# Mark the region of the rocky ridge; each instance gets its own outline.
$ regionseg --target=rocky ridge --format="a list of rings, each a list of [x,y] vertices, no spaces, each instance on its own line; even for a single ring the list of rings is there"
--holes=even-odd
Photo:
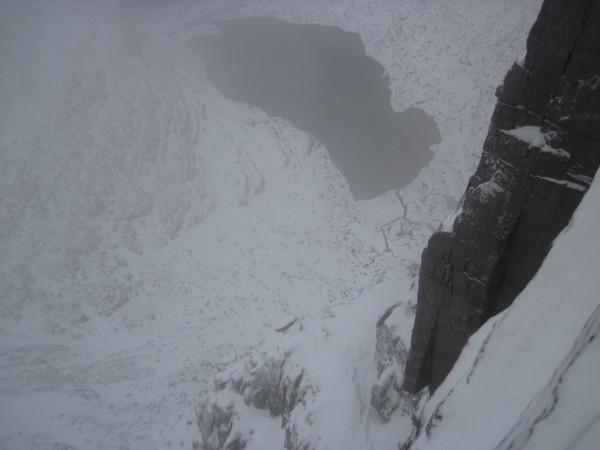
[[[478,168],[470,180],[456,214],[448,218],[432,237],[423,253],[420,272],[417,312],[403,385],[404,390],[415,393],[426,387],[434,392],[452,368],[468,338],[489,318],[509,306],[537,271],[551,247],[553,240],[568,222],[589,186],[600,163],[600,0],[579,0],[567,3],[559,0],[546,0],[528,37],[526,58],[515,63],[496,93],[498,100]]]

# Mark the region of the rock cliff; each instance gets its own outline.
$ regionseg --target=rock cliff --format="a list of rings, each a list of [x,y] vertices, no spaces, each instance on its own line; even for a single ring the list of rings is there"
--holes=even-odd
[[[556,237],[566,224],[587,190],[600,163],[600,0],[546,0],[528,37],[526,57],[512,66],[497,94],[498,100],[478,168],[470,180],[456,215],[448,219],[432,237],[423,253],[419,282],[417,313],[402,388],[414,394],[427,386],[433,392],[452,368],[469,336],[490,317],[508,307],[537,271]]]

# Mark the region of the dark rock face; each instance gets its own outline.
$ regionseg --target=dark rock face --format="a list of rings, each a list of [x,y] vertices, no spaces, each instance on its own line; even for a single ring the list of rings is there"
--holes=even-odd
[[[452,368],[469,336],[491,316],[507,308],[535,274],[548,252],[555,237],[566,226],[592,180],[600,163],[600,0],[546,0],[528,38],[525,62],[512,66],[497,94],[498,99],[479,166],[470,180],[452,230],[440,230],[432,236],[422,256],[417,313],[406,369],[403,389],[415,394],[427,385],[433,392]]]

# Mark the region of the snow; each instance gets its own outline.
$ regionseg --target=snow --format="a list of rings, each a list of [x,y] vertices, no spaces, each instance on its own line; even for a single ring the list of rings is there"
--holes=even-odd
[[[567,159],[571,157],[569,152],[560,148],[554,148],[548,145],[550,138],[550,134],[541,132],[541,127],[535,126],[525,126],[510,130],[499,130],[505,134],[514,137],[523,142],[527,143],[531,147],[538,147],[542,153],[549,153],[558,157]]]
[[[502,187],[496,182],[494,176],[492,179],[486,182],[480,183],[475,189],[476,193],[483,202],[487,201],[491,197],[496,196],[504,191]]]
[[[454,212],[448,215],[443,221],[439,229],[439,231],[449,233],[451,233],[453,230],[454,223],[457,217],[463,212],[462,205],[461,206],[457,208]]]
[[[380,312],[396,304],[401,326],[406,330],[412,318],[406,300],[398,300],[400,292],[411,293],[410,278],[407,274],[404,281],[389,281],[380,283],[368,289],[351,305],[334,308],[332,317],[310,323],[305,330],[295,332],[284,338],[273,339],[252,353],[247,360],[231,366],[217,376],[218,385],[231,380],[233,385],[239,385],[238,376],[250,380],[269,366],[281,366],[282,374],[276,372],[278,378],[284,377],[297,378],[301,370],[302,376],[298,391],[302,397],[301,402],[289,412],[287,429],[293,430],[299,443],[310,443],[316,449],[344,448],[349,449],[368,449],[393,448],[402,436],[407,436],[412,427],[410,417],[396,413],[387,425],[370,406],[371,385],[376,376],[375,354],[376,325],[380,318]],[[248,424],[265,415],[264,410],[249,408],[245,406],[241,408],[242,417],[234,417],[231,438],[244,437],[248,449],[265,449],[265,441],[257,436],[257,430],[251,434],[247,433]],[[209,401],[219,405],[232,401],[237,412],[242,395],[235,393],[235,387],[228,387],[215,393]],[[272,417],[272,423],[266,430],[281,426],[281,417]],[[273,447],[276,442],[283,443],[283,438],[275,438],[272,434],[269,447]]]
[[[579,184],[566,180],[561,180],[549,177],[535,176],[533,177],[536,178],[549,182],[565,186],[571,189],[579,190],[579,191],[583,192],[587,191],[588,188]]]
[[[505,134],[517,138],[517,139],[526,143],[531,147],[535,147],[542,148],[546,143],[546,139],[544,135],[541,131],[541,127],[537,126],[524,126],[511,130],[499,130]]]
[[[569,152],[560,148],[554,148],[548,145],[550,138],[549,133],[541,133],[541,127],[535,126],[524,126],[511,130],[499,130],[505,134],[514,137],[519,140],[526,143],[531,147],[535,147],[540,148],[540,153],[548,153],[559,158],[569,159],[571,156]],[[550,177],[534,176],[536,178],[549,182],[565,186],[568,188],[585,192],[588,187],[568,180],[561,180]],[[588,184],[590,180],[582,179],[580,175],[571,175],[573,178]]]
[[[541,148],[542,153],[547,152],[545,153],[550,153],[558,157],[569,159],[571,156],[569,152],[563,149],[556,149],[551,147],[547,145],[543,145]]]
[[[600,281],[597,276],[597,260],[600,249],[600,235],[597,229],[600,213],[595,206],[600,199],[600,183],[594,182],[575,213],[571,222],[555,241],[552,249],[537,274],[508,310],[493,318],[472,336],[449,376],[425,405],[421,418],[424,427],[429,429],[418,438],[413,449],[461,448],[584,448],[590,442],[599,442],[600,430],[597,423],[600,412],[600,403],[596,382],[600,367],[599,348],[596,337],[599,331],[600,301],[597,294],[600,289]]]
[[[400,435],[410,430],[409,418],[397,412],[386,426],[373,415],[367,401],[373,381],[373,320],[387,305],[403,300],[395,315],[404,340],[409,340],[419,256],[431,232],[454,208],[477,161],[494,103],[493,93],[510,64],[524,49],[526,35],[542,2],[410,0],[237,2],[235,6],[218,1],[178,2],[151,11],[131,25],[119,20],[117,2],[56,2],[6,2],[0,17],[0,252],[0,448],[189,448],[198,437],[195,414],[202,394],[210,391],[214,375],[273,340],[294,337],[306,348],[302,356],[326,394],[312,410],[322,425],[300,429],[304,436],[320,435],[333,445],[394,448]],[[212,20],[251,16],[269,16],[301,23],[335,25],[360,34],[368,53],[382,63],[391,78],[392,106],[399,111],[415,105],[435,117],[442,136],[434,158],[411,185],[365,202],[354,202],[343,179],[320,143],[281,119],[269,117],[256,108],[228,101],[207,81],[202,61],[185,43],[192,37],[213,32]],[[281,436],[279,423],[235,397],[226,399],[242,417],[240,432],[252,430],[258,448],[272,448],[273,436]],[[283,333],[276,333],[282,318],[299,320]],[[352,316],[350,325],[341,323],[346,314]],[[301,334],[304,326],[315,335]]]
[[[600,430],[593,430],[600,418],[600,392],[596,389],[591,388],[589,380],[597,379],[600,374],[600,347],[597,338],[600,327],[600,304],[589,319],[566,357],[554,373],[550,381],[536,394],[511,431],[500,444],[499,448],[573,448],[581,445],[581,440],[599,439]],[[561,433],[552,432],[560,427]]]

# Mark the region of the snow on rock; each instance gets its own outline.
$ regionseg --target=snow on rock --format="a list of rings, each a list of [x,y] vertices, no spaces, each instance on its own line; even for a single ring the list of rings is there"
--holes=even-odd
[[[0,251],[0,448],[161,448],[188,446],[199,436],[194,420],[198,396],[209,388],[209,380],[222,368],[238,364],[246,353],[272,337],[296,336],[302,324],[336,314],[370,287],[391,278],[412,277],[425,242],[437,225],[453,208],[477,159],[493,104],[493,91],[512,60],[524,49],[524,35],[536,16],[540,0],[523,2],[386,0],[296,1],[261,2],[246,0],[226,4],[220,0],[168,2],[85,2],[58,0],[51,2],[4,2],[0,16]],[[207,80],[202,60],[186,44],[190,38],[215,32],[212,21],[247,16],[269,16],[300,23],[334,25],[359,33],[368,53],[383,65],[390,77],[393,107],[399,111],[416,105],[435,117],[443,137],[433,160],[411,185],[366,202],[354,202],[345,182],[319,142],[290,124],[247,105],[227,101]],[[239,435],[252,435],[257,448],[271,448],[269,436],[281,436],[280,423],[245,403],[241,395],[220,398],[223,415],[236,410]],[[355,427],[360,448],[395,446],[392,434],[380,433],[380,417],[364,429],[351,405],[339,404],[351,419],[336,418],[338,430],[346,423]],[[343,382],[338,389],[345,395],[358,385],[367,416],[375,371],[358,384],[348,379],[343,355],[326,346]],[[281,316],[300,319],[283,333],[273,333]],[[369,322],[356,335],[369,334],[374,349],[375,329]],[[388,296],[389,303],[373,305],[373,315],[399,300]],[[386,427],[404,430],[395,412]],[[300,440],[309,433],[307,425],[297,431]],[[409,333],[410,320],[399,333]]]
[[[558,149],[550,147],[549,145],[545,145],[541,147],[541,152],[545,152],[550,153],[558,157],[567,159],[571,157],[571,154],[567,151],[563,149],[559,148]]]
[[[291,317],[283,317],[276,321],[274,327],[275,331],[280,332],[285,332],[298,322],[298,318],[294,316],[289,316]]]
[[[248,449],[264,449],[267,441],[267,448],[308,449],[366,449],[389,448],[410,432],[416,400],[407,396],[400,398],[399,389],[401,378],[395,383],[397,387],[393,406],[390,401],[381,407],[382,417],[392,422],[384,429],[384,420],[372,408],[372,391],[384,386],[387,391],[396,375],[400,377],[408,336],[403,330],[409,330],[412,313],[406,301],[397,298],[415,295],[408,281],[387,281],[367,290],[353,305],[336,309],[334,317],[311,323],[306,329],[273,339],[252,353],[244,361],[233,363],[215,377],[213,392],[205,398],[198,414],[198,423],[202,433],[201,449],[234,448],[242,444]],[[267,410],[272,422],[265,428],[252,428],[252,424],[266,417]],[[392,414],[401,401],[406,402],[398,413]],[[386,336],[382,337],[382,330],[386,330]],[[382,310],[388,313],[380,316]]]
[[[571,154],[566,150],[559,148],[553,148],[548,144],[550,141],[550,137],[549,133],[542,133],[540,126],[523,126],[510,130],[501,130],[499,131],[505,134],[514,137],[523,142],[527,143],[531,147],[535,147],[540,148],[541,152],[550,153],[561,158],[570,158]]]
[[[568,188],[577,190],[583,192],[587,191],[587,186],[584,186],[580,184],[571,181],[565,180],[561,180],[550,177],[535,176],[537,177],[534,177],[548,182],[549,182],[565,186]]]
[[[402,415],[409,416],[414,413],[419,397],[409,395],[401,389],[403,378],[403,372],[406,362],[408,351],[406,344],[410,338],[409,329],[406,325],[406,317],[413,312],[410,304],[404,305],[400,302],[393,305],[386,310],[378,320],[376,324],[376,358],[377,378],[372,388],[371,397],[371,405],[381,416],[384,421],[388,420],[397,408],[401,407]]]
[[[524,127],[519,127],[512,130],[499,130],[503,133],[507,135],[512,136],[530,145],[531,146],[540,148],[546,144],[546,139],[544,135],[541,131],[541,127],[535,126],[522,126]]]
[[[481,202],[487,202],[490,198],[495,196],[505,191],[505,189],[501,186],[493,179],[486,182],[481,183],[473,189],[478,197],[479,196]]]
[[[509,309],[493,318],[469,339],[468,343],[450,374],[426,404],[420,418],[420,435],[406,443],[415,449],[478,448],[591,448],[600,441],[600,399],[596,385],[600,368],[599,346],[596,338],[599,330],[600,280],[597,275],[597,262],[600,251],[600,236],[597,225],[600,220],[600,212],[596,206],[600,200],[600,182],[595,181],[583,199],[567,228],[558,237],[538,273]]]
[[[434,392],[452,368],[469,337],[492,316],[507,308],[534,276],[548,253],[555,238],[568,223],[587,189],[580,181],[592,178],[600,166],[600,114],[600,85],[588,81],[597,79],[600,61],[595,30],[600,29],[599,16],[589,0],[577,0],[568,4],[559,0],[546,0],[527,40],[527,52],[523,68],[514,63],[497,92],[498,102],[492,116],[479,165],[469,180],[464,197],[463,212],[454,222],[451,234],[441,232],[433,235],[423,253],[416,316],[403,387],[414,394],[427,385]],[[555,32],[558,23],[562,32]],[[561,120],[568,115],[571,121]]]
[[[453,229],[455,220],[463,213],[463,201],[462,199],[455,211],[447,216],[442,222],[438,231],[441,232],[451,233]]]

